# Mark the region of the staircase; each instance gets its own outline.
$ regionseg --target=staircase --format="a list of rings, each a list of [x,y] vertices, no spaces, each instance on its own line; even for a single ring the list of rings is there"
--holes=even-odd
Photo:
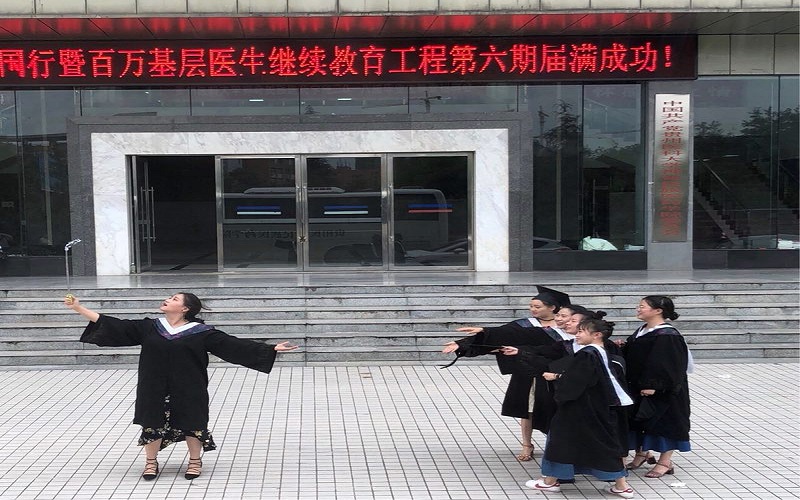
[[[469,285],[351,285],[272,287],[267,286],[191,288],[212,310],[203,315],[205,321],[231,334],[245,338],[270,341],[289,340],[302,346],[300,350],[282,355],[281,360],[293,365],[342,364],[444,363],[453,357],[439,353],[442,344],[459,337],[454,328],[470,325],[496,325],[528,315],[527,308],[534,286],[525,284]],[[798,359],[798,282],[792,281],[755,284],[719,281],[700,283],[665,283],[638,285],[552,284],[570,295],[574,303],[606,311],[621,337],[629,335],[640,323],[634,318],[634,309],[642,295],[663,294],[673,297],[681,318],[673,323],[684,333],[696,359],[739,359],[768,358],[774,360]],[[100,348],[78,342],[86,321],[54,299],[51,289],[0,290],[0,366],[135,365],[139,348]],[[170,296],[175,289],[151,288],[97,288],[72,290],[88,308],[122,318],[157,317],[161,299]],[[489,358],[463,362],[492,362]]]

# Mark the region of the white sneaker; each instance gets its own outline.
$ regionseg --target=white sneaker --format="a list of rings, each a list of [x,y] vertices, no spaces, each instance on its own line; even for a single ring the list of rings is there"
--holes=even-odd
[[[525,483],[525,486],[532,489],[544,492],[548,492],[557,493],[561,491],[560,487],[560,483],[557,482],[551,485],[546,485],[543,478],[535,480],[530,480]]]
[[[609,484],[605,489],[605,491],[611,494],[624,498],[634,498],[635,494],[634,495],[634,490],[630,487],[624,490],[617,490],[613,484]]]

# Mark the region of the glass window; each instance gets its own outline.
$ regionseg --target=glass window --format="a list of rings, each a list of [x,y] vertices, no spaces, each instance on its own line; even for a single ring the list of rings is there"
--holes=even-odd
[[[582,153],[582,179],[581,200],[583,208],[583,218],[581,248],[585,250],[644,250],[644,149],[642,143],[641,87],[637,84],[593,85],[584,87],[583,113],[584,119]]]
[[[779,235],[778,248],[793,248],[799,245],[794,243],[800,241],[798,234],[798,220],[795,215],[798,211],[798,201],[800,197],[800,175],[798,161],[800,154],[800,144],[798,140],[800,136],[800,78],[794,76],[790,77],[780,77],[780,98],[777,129],[778,133],[778,159],[776,167],[775,191],[777,196],[776,204],[780,213],[777,216],[779,223],[778,231]]]
[[[581,221],[582,206],[577,202],[581,184],[580,149],[583,121],[582,87],[578,85],[525,86],[522,90],[521,105],[529,111],[533,120],[533,209],[534,249],[546,250],[572,248],[577,249],[582,236]]]
[[[409,108],[411,113],[465,113],[488,112],[517,112],[517,86],[497,86],[452,86],[430,87],[410,87],[409,92]]]
[[[78,110],[77,93],[71,90],[18,91],[16,98],[18,130],[22,148],[23,168],[25,234],[23,240],[26,252],[31,255],[62,255],[64,243],[70,240],[69,189],[68,183],[66,129],[67,118],[75,116]]]
[[[641,86],[637,84],[584,86],[576,85],[529,86],[521,88],[521,105],[531,113],[534,131],[533,198],[534,251],[573,250],[644,250],[644,154],[642,140]]]
[[[797,86],[792,96],[791,80],[787,80],[785,89],[779,87],[778,77],[742,77],[738,78],[700,78],[694,85],[695,118],[694,177],[697,194],[694,215],[694,248],[776,248],[780,245],[792,245],[796,239],[798,219],[785,200],[796,189],[797,177],[791,178],[792,156],[796,166],[797,150]],[[790,135],[794,126],[793,146],[780,139],[779,135]],[[786,148],[779,154],[786,157],[779,162],[775,154],[779,143]],[[779,90],[787,91],[786,101],[778,102]],[[788,232],[787,238],[778,236]],[[782,128],[786,134],[779,134]]]
[[[22,165],[17,138],[16,107],[14,91],[0,91],[0,250],[7,255],[21,253],[23,218],[21,190],[23,185]],[[4,273],[0,266],[0,274]]]
[[[215,116],[238,115],[299,115],[299,89],[265,88],[227,89],[219,88],[207,89],[199,88],[191,90],[192,115],[198,116],[209,115]]]
[[[373,88],[300,88],[300,113],[304,115],[352,115],[375,114],[408,114],[408,91],[406,87],[375,87]]]
[[[81,102],[82,116],[189,116],[189,89],[90,89],[81,91]]]

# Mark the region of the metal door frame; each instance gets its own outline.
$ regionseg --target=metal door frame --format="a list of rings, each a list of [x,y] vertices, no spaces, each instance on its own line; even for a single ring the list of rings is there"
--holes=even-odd
[[[131,225],[130,251],[129,255],[133,256],[133,260],[130,264],[132,273],[141,273],[152,269],[152,243],[155,239],[154,202],[153,189],[149,183],[149,164],[146,157],[131,155],[127,157],[128,183],[128,219]],[[139,161],[143,161],[143,186],[140,186],[138,171]],[[146,249],[146,256],[142,256],[142,244]],[[145,189],[144,194],[140,195],[140,187]],[[144,226],[145,234],[142,234]]]

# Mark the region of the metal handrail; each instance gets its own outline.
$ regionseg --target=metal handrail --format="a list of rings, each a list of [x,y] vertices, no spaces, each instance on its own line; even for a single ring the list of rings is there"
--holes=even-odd
[[[703,164],[701,160],[702,166],[713,176],[724,189],[731,200],[739,207],[744,210],[751,210],[745,206],[742,202],[738,200],[731,189],[713,168],[708,165]]]

